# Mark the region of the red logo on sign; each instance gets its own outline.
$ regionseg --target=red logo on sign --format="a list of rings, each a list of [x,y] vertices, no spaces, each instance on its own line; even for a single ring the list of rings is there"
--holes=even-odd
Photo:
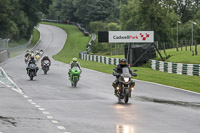
[[[150,36],[151,35],[146,33],[144,36],[141,32],[140,35],[143,41],[144,40],[145,42],[146,38],[149,38]]]

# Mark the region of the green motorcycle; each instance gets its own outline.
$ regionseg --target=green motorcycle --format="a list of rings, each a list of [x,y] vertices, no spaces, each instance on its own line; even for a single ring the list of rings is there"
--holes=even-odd
[[[78,82],[80,78],[81,70],[80,71],[79,67],[74,67],[71,69],[70,78],[70,79],[72,87],[76,87]]]

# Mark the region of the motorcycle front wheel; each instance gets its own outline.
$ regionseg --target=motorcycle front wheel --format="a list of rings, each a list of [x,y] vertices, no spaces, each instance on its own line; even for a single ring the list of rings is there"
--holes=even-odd
[[[73,84],[75,88],[77,86],[77,82],[78,80],[76,76],[74,79],[74,84]]]
[[[33,70],[32,72],[31,70],[30,76],[30,80],[33,80],[34,74]]]
[[[125,93],[124,100],[125,103],[128,103],[129,99],[129,89],[125,89]]]

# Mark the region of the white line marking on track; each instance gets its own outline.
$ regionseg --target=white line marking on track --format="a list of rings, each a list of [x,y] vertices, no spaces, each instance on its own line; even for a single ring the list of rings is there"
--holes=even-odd
[[[62,126],[57,126],[57,128],[61,130],[65,130],[66,128]]]
[[[30,99],[28,99],[28,102],[34,102]]]
[[[47,116],[48,119],[54,119],[54,117],[52,116]]]
[[[36,108],[40,108],[42,106],[38,105],[35,105]]]
[[[50,114],[51,113],[44,111],[45,112],[41,112],[46,115]]]
[[[26,95],[23,95],[24,98],[30,98]]]
[[[36,103],[35,102],[31,102],[32,105],[36,105]]]
[[[42,108],[37,108],[41,111],[44,111],[46,109]]]
[[[55,120],[51,120],[52,123],[56,124],[60,123],[59,122]]]
[[[0,132],[0,133],[4,133],[2,132]]]
[[[13,80],[11,80],[11,79],[4,70],[4,69],[0,67],[0,69],[1,69],[3,73],[6,77],[16,88],[10,88],[13,90],[19,93],[19,94],[23,94],[23,91],[15,84]],[[7,85],[6,84],[6,86],[7,86]]]

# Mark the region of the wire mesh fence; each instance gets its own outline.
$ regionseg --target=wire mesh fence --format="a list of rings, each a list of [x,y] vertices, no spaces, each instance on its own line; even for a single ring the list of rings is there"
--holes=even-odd
[[[8,44],[10,39],[6,38],[4,39],[0,38],[0,51],[7,50],[8,48]]]

